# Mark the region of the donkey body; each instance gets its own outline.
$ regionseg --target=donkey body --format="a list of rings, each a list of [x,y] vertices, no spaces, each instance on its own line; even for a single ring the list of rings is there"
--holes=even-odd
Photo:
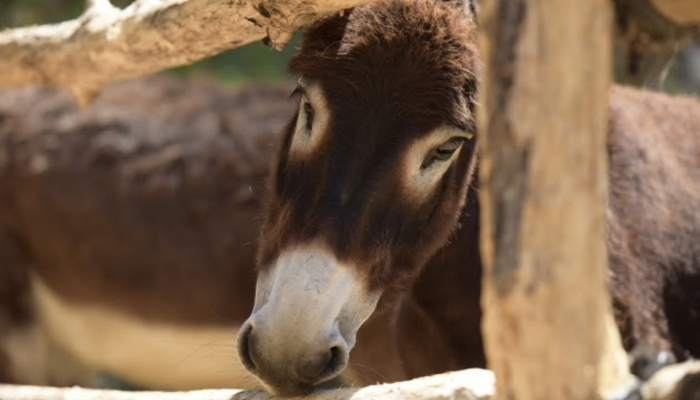
[[[373,313],[381,296],[395,297],[396,338],[407,374],[413,376],[485,364],[479,325],[481,271],[478,240],[478,204],[475,193],[476,146],[475,101],[479,61],[476,46],[476,28],[470,10],[460,3],[423,0],[390,0],[359,7],[342,15],[331,15],[309,28],[289,69],[299,77],[299,110],[286,128],[269,185],[263,236],[258,256],[258,278],[254,311],[239,332],[238,348],[242,363],[275,393],[300,395],[330,384],[345,367],[359,327]],[[700,302],[694,289],[700,272],[700,217],[695,211],[700,205],[700,106],[696,101],[622,88],[611,89],[608,149],[610,162],[609,229],[610,286],[617,321],[627,350],[640,343],[656,350],[673,350],[679,358],[700,354],[698,310]]]
[[[62,90],[35,88],[0,92],[0,348],[1,380],[21,383],[99,385],[89,374],[57,377],[47,359],[56,347],[89,367],[108,373],[139,386],[157,389],[185,389],[211,387],[250,387],[255,383],[235,359],[235,333],[253,304],[255,241],[261,193],[277,133],[291,109],[286,100],[289,87],[253,88],[233,92],[202,82],[155,77],[118,84],[105,90],[88,109],[80,110]],[[38,325],[44,334],[18,345]],[[37,354],[35,365],[29,369],[30,354]],[[52,345],[42,353],[47,342]]]

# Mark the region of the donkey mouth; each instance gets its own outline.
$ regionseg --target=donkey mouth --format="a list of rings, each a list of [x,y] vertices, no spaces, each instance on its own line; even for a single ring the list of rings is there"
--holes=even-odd
[[[277,259],[259,279],[256,289],[256,302],[252,314],[240,329],[237,347],[242,364],[274,393],[282,395],[300,395],[341,385],[343,381],[339,377],[348,364],[349,353],[354,344],[357,330],[373,311],[379,298],[379,293],[371,293],[352,267],[339,262],[333,253],[322,247],[310,245],[299,247],[282,252]]]
[[[349,352],[346,342],[338,335],[330,335],[324,340],[318,339],[308,346],[296,346],[305,350],[301,352],[284,353],[285,348],[290,348],[295,345],[286,340],[282,343],[269,339],[271,330],[266,328],[265,324],[257,318],[252,317],[243,326],[239,333],[238,340],[238,346],[239,357],[243,365],[252,373],[273,393],[287,396],[307,394],[319,390],[337,387],[343,383],[338,378],[347,365]]]

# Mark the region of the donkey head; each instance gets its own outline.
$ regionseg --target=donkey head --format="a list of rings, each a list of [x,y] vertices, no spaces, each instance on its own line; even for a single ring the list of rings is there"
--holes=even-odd
[[[476,87],[477,58],[474,17],[463,4],[425,0],[391,0],[360,7],[344,14],[326,17],[307,30],[299,50],[290,63],[290,70],[300,78],[294,95],[299,101],[298,113],[288,124],[271,179],[263,235],[259,251],[259,268],[254,309],[239,333],[238,351],[245,366],[273,391],[287,395],[306,393],[339,375],[345,367],[359,327],[370,316],[385,289],[406,284],[441,246],[445,245],[455,229],[475,164],[474,98]]]

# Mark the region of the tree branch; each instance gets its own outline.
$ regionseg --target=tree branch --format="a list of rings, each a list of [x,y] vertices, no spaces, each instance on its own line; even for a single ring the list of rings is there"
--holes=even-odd
[[[404,382],[373,386],[357,389],[343,389],[320,392],[303,398],[303,400],[414,400],[422,399],[445,400],[490,400],[494,390],[494,377],[490,371],[475,369],[461,371],[426,377]],[[185,392],[134,392],[73,388],[57,388],[30,386],[0,385],[0,400],[171,400],[272,400],[276,397],[260,391],[216,390],[201,390]]]
[[[89,0],[86,12],[76,19],[57,24],[20,28],[0,32],[0,87],[40,84],[69,88],[84,105],[106,83],[150,73],[171,67],[185,64],[267,37],[276,48],[283,48],[298,29],[325,14],[363,3],[367,0],[138,0],[123,10],[114,7],[106,0]]]

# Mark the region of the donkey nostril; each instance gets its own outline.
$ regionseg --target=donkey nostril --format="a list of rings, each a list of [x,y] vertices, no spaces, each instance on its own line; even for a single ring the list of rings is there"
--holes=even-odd
[[[340,369],[342,369],[345,363],[345,359],[343,350],[338,346],[333,346],[330,351],[331,357],[327,364],[324,372],[328,374],[332,374],[337,371],[338,373]]]
[[[320,354],[313,358],[307,358],[300,371],[301,378],[308,383],[313,384],[317,384],[331,379],[339,374],[345,365],[347,360],[347,356],[343,347],[339,346],[332,346],[329,351]]]
[[[251,347],[252,333],[253,327],[249,323],[239,334],[237,342],[239,357],[242,363],[249,371],[253,372],[257,370],[257,367],[251,355]]]

